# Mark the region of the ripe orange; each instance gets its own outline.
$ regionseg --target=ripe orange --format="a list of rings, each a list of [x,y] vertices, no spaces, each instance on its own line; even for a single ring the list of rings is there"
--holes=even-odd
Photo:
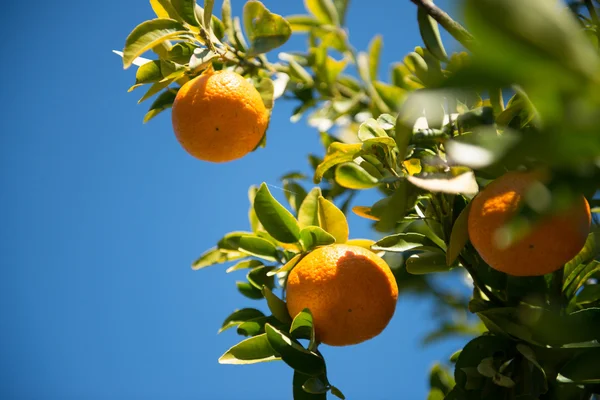
[[[258,92],[253,85],[235,72],[223,70],[216,72],[207,72],[189,81],[181,87],[173,104],[172,115],[172,125],[178,141],[189,154],[201,160],[215,162],[226,162],[241,158],[257,146],[265,133],[269,118],[267,110]]]
[[[288,276],[286,294],[287,305],[290,315],[295,316],[305,308],[309,308],[313,316],[316,337],[320,342],[335,346],[356,344],[374,337],[383,331],[394,314],[398,293],[398,288],[394,277],[387,263],[371,251],[362,247],[342,244],[335,244],[316,249],[304,257],[292,270]]]
[[[540,221],[520,240],[505,248],[498,248],[496,237],[498,229],[504,226],[518,211],[531,184],[542,177],[538,172],[520,172],[514,171],[497,178],[473,199],[468,218],[468,231],[471,242],[480,255],[492,268],[513,276],[537,276],[556,271],[573,258],[583,247],[590,229],[591,217],[589,204],[581,195],[569,209]]]

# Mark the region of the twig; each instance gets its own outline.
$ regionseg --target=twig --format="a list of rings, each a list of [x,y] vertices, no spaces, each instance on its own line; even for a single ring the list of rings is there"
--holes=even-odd
[[[445,12],[439,8],[429,0],[409,0],[426,11],[428,15],[438,22],[442,27],[467,49],[471,49],[473,43],[475,39],[462,25],[454,20]]]

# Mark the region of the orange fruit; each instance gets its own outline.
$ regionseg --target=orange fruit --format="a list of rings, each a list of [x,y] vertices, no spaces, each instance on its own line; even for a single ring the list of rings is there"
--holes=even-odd
[[[318,341],[334,346],[357,344],[380,334],[387,325],[394,314],[398,293],[398,288],[394,277],[387,263],[370,250],[354,245],[335,244],[316,249],[308,254],[293,268],[288,276],[286,290],[287,307],[290,315],[294,316],[306,308],[310,309],[313,316],[316,337]]]
[[[267,110],[259,93],[254,86],[240,75],[231,71],[223,70],[207,72],[191,80],[182,86],[178,92],[172,108],[172,123],[175,134],[182,147],[191,155],[201,160],[213,162],[226,162],[240,158],[256,148],[265,133],[269,118]]]
[[[515,276],[538,276],[556,271],[573,258],[583,248],[590,229],[591,219],[590,206],[582,195],[566,210],[548,217],[536,223],[524,237],[506,248],[499,248],[497,244],[497,231],[507,223],[518,211],[531,184],[543,178],[539,172],[522,172],[514,171],[505,174],[492,182],[472,200],[468,218],[468,231],[471,242],[486,263],[496,270]]]

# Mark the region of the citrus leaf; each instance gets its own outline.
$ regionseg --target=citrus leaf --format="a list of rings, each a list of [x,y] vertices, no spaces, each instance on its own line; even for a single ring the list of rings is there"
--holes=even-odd
[[[267,301],[267,304],[273,316],[283,323],[287,323],[292,321],[292,319],[288,312],[286,303],[274,294],[272,292],[268,287],[264,286],[262,290],[263,295]]]
[[[336,242],[336,238],[334,237],[323,229],[317,226],[309,226],[302,229],[300,233],[300,241],[304,250],[309,251],[316,247],[321,246],[332,244]]]
[[[336,7],[331,0],[304,0],[305,7],[317,20],[323,24],[339,25],[339,18]]]
[[[331,394],[337,397],[342,400],[344,400],[346,399],[344,394],[336,387],[332,385],[330,387]]]
[[[327,396],[326,393],[316,394],[311,394],[304,390],[303,386],[305,382],[309,380],[311,376],[302,373],[298,371],[294,371],[293,380],[293,400],[326,400]]]
[[[468,216],[471,203],[469,203],[461,212],[454,223],[450,237],[448,248],[446,254],[446,264],[451,265],[455,262],[461,252],[466,245],[469,239],[468,230]]]
[[[409,273],[414,275],[427,274],[437,272],[444,272],[449,271],[452,267],[447,266],[445,257],[443,252],[425,252],[413,255],[406,260],[406,269]]]
[[[600,272],[600,261],[596,260],[593,260],[587,264],[582,264],[585,266],[580,270],[573,271],[577,273],[576,277],[572,278],[571,283],[564,290],[565,295],[570,298],[578,291],[580,287],[584,285],[586,281],[592,277]]]
[[[226,318],[218,332],[218,334],[232,327],[237,326],[242,323],[252,319],[260,317],[264,317],[264,314],[260,311],[256,309],[252,308],[245,308],[243,309],[236,310]]]
[[[335,206],[335,204],[321,196],[318,199],[318,212],[319,226],[334,237],[337,243],[344,243],[347,241],[349,234],[349,227],[345,215],[340,209]]]
[[[320,21],[311,16],[307,15],[292,15],[285,18],[289,22],[293,32],[309,32],[312,28],[317,27],[321,25]]]
[[[288,272],[300,261],[303,256],[303,254],[297,254],[284,265],[280,268],[275,270],[269,271],[268,275],[274,275],[279,273]]]
[[[572,382],[580,384],[596,384],[600,383],[600,363],[597,361],[600,360],[600,349],[596,348],[592,348],[576,356],[560,369],[560,375],[567,378]]]
[[[388,136],[384,129],[380,127],[377,121],[373,118],[369,118],[364,122],[360,125],[358,133],[358,138],[362,141],[372,138],[379,137],[386,137]]]
[[[377,186],[378,183],[378,179],[369,174],[366,170],[354,162],[349,162],[347,163],[343,163],[338,165],[335,170],[335,179],[338,184],[343,187],[356,190],[367,189]]]
[[[266,323],[278,323],[278,320],[272,316],[265,316],[259,317],[243,322],[237,328],[237,334],[248,337],[255,336],[265,333],[265,328]]]
[[[228,273],[239,270],[246,269],[252,269],[259,266],[261,266],[264,264],[260,261],[251,259],[253,260],[248,260],[242,261],[234,265],[226,270],[226,273]]]
[[[376,35],[371,41],[369,45],[369,67],[370,77],[373,82],[377,79],[379,65],[379,61],[381,53],[382,46],[383,44],[383,40],[381,35]]]
[[[173,19],[182,22],[182,21],[176,10],[173,7],[170,0],[150,0],[151,7],[155,13],[158,18],[169,19]]]
[[[177,12],[181,19],[190,25],[196,27],[200,26],[196,13],[196,0],[170,0],[173,7]]]
[[[263,266],[259,266],[249,271],[247,275],[248,282],[257,289],[262,292],[261,293],[261,297],[264,297],[264,293],[262,293],[263,286],[270,288],[274,288],[274,279],[272,275],[268,275],[269,271],[273,270],[273,267]]]
[[[290,333],[294,338],[299,339],[310,339],[309,349],[313,349],[316,347],[314,327],[312,314],[309,309],[305,308],[304,310],[297,314],[294,318],[290,328]]]
[[[143,123],[146,123],[159,114],[163,111],[172,107],[174,101],[176,97],[177,92],[172,89],[168,89],[159,95],[155,100],[150,107],[149,111],[144,115]]]
[[[193,270],[197,270],[216,264],[224,263],[230,261],[241,258],[248,257],[244,254],[238,253],[224,253],[219,249],[215,247],[215,248],[210,249],[201,255],[197,260],[193,262],[192,267]]]
[[[402,252],[414,249],[415,248],[420,247],[428,243],[429,239],[425,235],[417,233],[400,233],[384,237],[371,246],[373,250],[377,250],[395,252]]]
[[[424,8],[418,6],[417,17],[421,36],[426,47],[431,53],[434,56],[441,61],[447,61],[448,57],[442,42],[439,30],[438,23],[430,16]]]
[[[254,199],[254,209],[260,222],[268,233],[277,240],[283,243],[295,243],[299,240],[300,228],[294,216],[273,197],[269,191],[265,183],[262,183]]]
[[[407,176],[407,180],[416,186],[422,189],[433,192],[438,192],[454,194],[462,194],[470,196],[473,196],[478,193],[479,189],[473,173],[469,171],[455,177],[451,177],[446,179],[434,178],[422,178],[414,176]]]
[[[268,78],[262,78],[256,88],[260,95],[264,105],[267,110],[272,110],[274,103],[274,85],[272,80]]]
[[[569,299],[573,295],[585,280],[580,278],[586,274],[583,272],[587,267],[589,262],[591,261],[600,254],[600,231],[594,229],[588,236],[583,248],[580,251],[572,260],[565,264],[564,271],[564,276],[563,291]]]
[[[244,5],[243,16],[244,26],[251,45],[248,51],[248,56],[255,56],[272,50],[284,44],[289,38],[292,32],[290,25],[284,18],[279,15],[272,13],[259,1],[250,0]]]
[[[379,218],[373,215],[372,214],[372,209],[371,207],[363,206],[355,206],[351,209],[355,214],[363,218],[379,221]]]
[[[267,333],[246,339],[227,350],[219,359],[219,364],[250,364],[277,360],[279,359],[272,347],[270,345],[266,334]]]
[[[166,40],[188,34],[188,30],[180,22],[170,19],[160,19],[160,18],[143,22],[139,25],[128,35],[123,52],[123,64],[125,69],[129,68],[137,57]]]
[[[323,358],[313,352],[307,350],[296,340],[292,338],[287,334],[277,329],[269,324],[265,324],[265,330],[269,344],[281,357],[283,361],[295,370],[311,376],[318,376],[325,372],[325,366]]]
[[[203,15],[203,25],[205,29],[210,30],[211,28],[211,24],[213,15],[214,0],[204,0]]]
[[[395,227],[397,222],[402,220],[406,214],[408,193],[408,185],[405,179],[398,181],[396,189],[392,195],[375,203],[371,209],[371,214],[380,219],[375,225],[376,229],[382,232],[386,232],[391,230]]]
[[[268,240],[261,237],[255,236],[245,235],[240,237],[239,242],[239,251],[251,255],[262,258],[269,261],[278,261],[278,252],[277,248],[273,243]]]
[[[329,387],[318,378],[316,377],[310,377],[302,386],[303,390],[311,394],[323,394],[329,392]]]
[[[257,300],[263,299],[264,298],[261,291],[258,289],[253,285],[247,282],[239,281],[237,283],[236,281],[236,286],[239,292],[244,296],[250,299]]]
[[[318,166],[315,171],[314,178],[315,184],[320,182],[325,172],[334,166],[342,163],[349,162],[353,160],[360,155],[363,145],[360,143],[348,144],[339,142],[335,142],[330,145],[322,162]]]

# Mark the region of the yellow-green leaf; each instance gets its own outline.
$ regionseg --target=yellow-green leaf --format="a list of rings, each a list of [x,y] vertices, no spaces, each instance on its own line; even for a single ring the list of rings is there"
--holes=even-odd
[[[319,223],[320,227],[330,234],[336,239],[336,243],[344,243],[348,240],[349,232],[348,224],[344,214],[335,204],[321,196],[319,198]]]

